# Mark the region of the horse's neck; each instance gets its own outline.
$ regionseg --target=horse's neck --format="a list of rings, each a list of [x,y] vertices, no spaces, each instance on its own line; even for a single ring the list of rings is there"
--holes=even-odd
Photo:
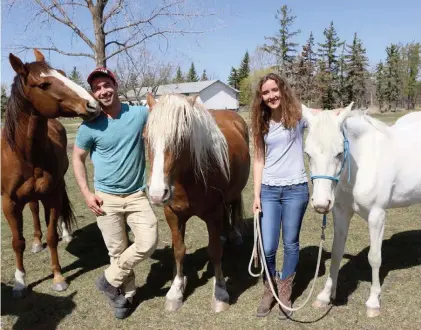
[[[48,118],[32,114],[27,115],[20,117],[19,121],[21,136],[21,141],[23,155],[26,161],[33,162],[35,155],[40,153],[48,147]]]

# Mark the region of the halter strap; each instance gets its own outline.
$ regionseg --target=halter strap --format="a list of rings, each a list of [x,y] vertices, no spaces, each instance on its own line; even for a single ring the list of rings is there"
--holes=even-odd
[[[311,175],[311,178],[312,183],[314,179],[326,179],[331,180],[337,182],[339,182],[340,177],[344,169],[346,164],[348,165],[348,184],[350,180],[351,168],[349,152],[349,142],[347,138],[346,137],[344,130],[342,130],[342,132],[344,139],[344,157],[341,168],[339,172],[336,176],[320,175]]]

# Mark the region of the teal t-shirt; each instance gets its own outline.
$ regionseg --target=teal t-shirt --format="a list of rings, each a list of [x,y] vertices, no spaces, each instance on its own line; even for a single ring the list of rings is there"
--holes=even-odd
[[[91,122],[84,121],[79,128],[77,134],[75,142],[78,147],[85,150],[89,150],[94,167],[94,185],[95,189],[106,193],[115,194],[120,194],[133,193],[141,190],[145,190],[145,149],[142,133],[148,117],[148,108],[141,106],[130,106],[126,104],[121,104],[121,111],[118,117],[114,119],[107,117],[103,112]]]

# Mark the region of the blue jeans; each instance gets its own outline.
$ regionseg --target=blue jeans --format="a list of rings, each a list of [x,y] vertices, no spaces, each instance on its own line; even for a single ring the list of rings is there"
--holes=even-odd
[[[299,235],[303,218],[309,201],[309,192],[307,183],[285,186],[270,186],[262,184],[261,189],[261,205],[262,209],[261,220],[261,226],[262,238],[268,269],[271,276],[280,276],[281,279],[285,279],[295,273],[299,258]],[[282,233],[284,252],[284,257],[282,273],[277,275],[276,266],[276,253],[278,248],[281,228],[282,228]]]

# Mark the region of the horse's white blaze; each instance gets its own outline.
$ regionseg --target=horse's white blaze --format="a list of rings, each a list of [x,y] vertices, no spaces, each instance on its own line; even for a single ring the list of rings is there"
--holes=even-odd
[[[184,286],[185,282],[184,281],[184,277],[177,275],[176,275],[171,286],[170,290],[167,292],[166,297],[169,300],[182,300],[184,292]]]
[[[403,117],[391,127],[358,111],[337,116],[333,112],[325,111],[316,116],[310,116],[307,110],[306,115],[309,119],[309,132],[305,148],[307,153],[311,156],[312,170],[318,171],[314,175],[332,175],[332,169],[337,167],[334,154],[343,150],[343,139],[340,128],[344,128],[350,145],[349,154],[351,158],[351,181],[347,183],[348,172],[344,171],[339,182],[334,191],[336,202],[333,208],[334,224],[334,243],[332,249],[332,262],[329,276],[322,291],[318,296],[318,301],[325,302],[335,296],[338,274],[348,232],[349,223],[354,211],[367,221],[370,235],[370,247],[368,258],[372,271],[372,283],[369,297],[366,303],[368,316],[375,316],[373,310],[378,311],[380,307],[379,297],[381,293],[379,274],[381,263],[381,249],[384,229],[386,209],[408,206],[421,202],[421,154],[418,149],[421,144],[421,116],[411,114]],[[319,200],[328,199],[326,189],[320,189],[321,185],[327,185],[324,179],[315,179],[313,198]],[[328,173],[320,173],[324,168]]]
[[[155,147],[154,153],[154,157],[152,171],[151,181],[149,189],[149,193],[152,198],[163,198],[166,187],[164,173],[164,147],[162,143],[158,143]]]
[[[96,112],[99,106],[99,104],[85,89],[66,77],[55,70],[51,70],[47,73],[41,73],[40,77],[46,77],[50,76],[56,78],[60,80],[68,87],[76,93],[82,98],[88,101],[90,107],[88,107],[87,111],[92,112]]]
[[[14,290],[22,290],[27,287],[26,286],[25,276],[26,274],[18,269],[16,269],[15,274],[15,283]]]

